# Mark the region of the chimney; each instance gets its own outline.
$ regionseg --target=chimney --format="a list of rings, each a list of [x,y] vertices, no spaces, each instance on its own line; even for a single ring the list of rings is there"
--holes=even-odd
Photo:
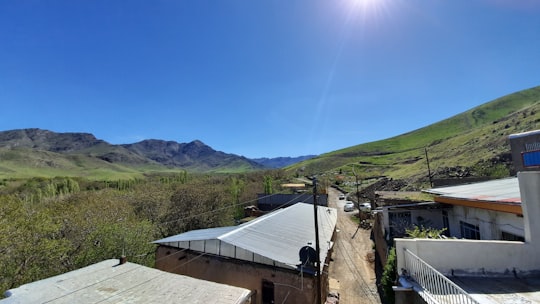
[[[127,257],[124,255],[122,255],[119,259],[119,265],[122,265],[126,263],[127,261]]]

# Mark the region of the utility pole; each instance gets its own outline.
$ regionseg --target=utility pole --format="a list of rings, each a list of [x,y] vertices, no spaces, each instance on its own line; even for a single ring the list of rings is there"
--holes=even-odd
[[[320,248],[319,243],[318,220],[318,211],[317,188],[317,180],[315,177],[313,180],[313,200],[314,212],[315,234],[315,241],[316,261],[315,265],[316,269],[315,273],[316,285],[316,303],[321,304],[321,282],[320,259]]]
[[[428,170],[428,174],[430,185],[430,187],[433,187],[432,176],[430,170],[429,158],[428,157],[427,149],[425,146],[424,151],[425,149],[425,153],[427,164]]]
[[[363,217],[359,219],[362,220],[364,216],[363,215],[361,210],[360,209],[360,199],[359,184],[359,180],[358,176],[355,171],[354,169],[354,165],[353,163],[352,170],[352,171],[355,177],[356,181],[356,190],[357,204],[357,208],[359,211],[359,217]]]

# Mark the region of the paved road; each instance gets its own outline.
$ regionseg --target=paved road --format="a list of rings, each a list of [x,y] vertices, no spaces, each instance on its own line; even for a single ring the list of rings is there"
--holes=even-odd
[[[373,252],[370,237],[370,231],[361,228],[357,230],[357,225],[351,218],[355,212],[343,212],[344,200],[338,200],[338,196],[340,192],[333,188],[329,188],[329,206],[338,209],[337,229],[338,229],[333,255],[333,260],[330,264],[329,269],[330,290],[337,290],[340,294],[340,304],[379,304],[381,303],[376,286],[376,279],[374,269],[374,262],[369,258]]]

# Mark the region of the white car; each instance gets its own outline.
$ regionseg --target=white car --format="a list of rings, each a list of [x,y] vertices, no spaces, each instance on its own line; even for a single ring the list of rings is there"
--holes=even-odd
[[[349,201],[347,201],[344,206],[344,211],[346,212],[353,211],[355,208],[355,206],[353,202]]]
[[[369,203],[361,203],[359,209],[360,207],[360,211],[366,212],[370,212],[371,210],[371,204]]]
[[[339,200],[344,200],[345,199],[345,195],[344,194],[340,194],[339,196]]]

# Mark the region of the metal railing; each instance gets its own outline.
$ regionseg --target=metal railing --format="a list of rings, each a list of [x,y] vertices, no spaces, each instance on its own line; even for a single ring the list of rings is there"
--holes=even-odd
[[[465,291],[441,273],[413,253],[407,249],[404,250],[406,276],[407,275],[422,288],[420,290],[416,290],[419,294],[427,303],[436,304],[480,304],[475,300]]]

